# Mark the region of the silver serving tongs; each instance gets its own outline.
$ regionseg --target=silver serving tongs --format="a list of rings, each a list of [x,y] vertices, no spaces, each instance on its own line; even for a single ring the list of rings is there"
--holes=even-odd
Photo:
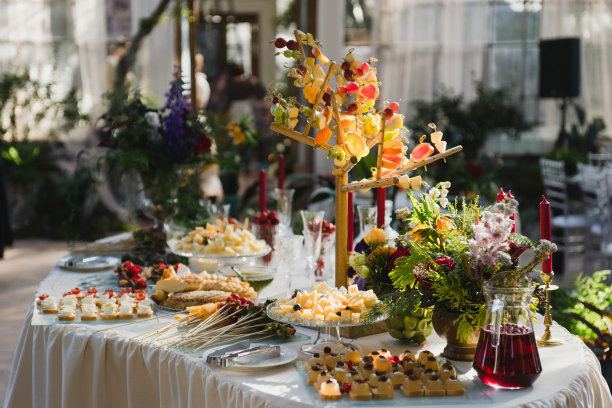
[[[250,347],[250,341],[244,341],[214,352],[208,355],[206,359],[207,363],[223,367],[228,367],[256,362],[280,356],[280,346],[276,345],[274,346],[266,344]]]

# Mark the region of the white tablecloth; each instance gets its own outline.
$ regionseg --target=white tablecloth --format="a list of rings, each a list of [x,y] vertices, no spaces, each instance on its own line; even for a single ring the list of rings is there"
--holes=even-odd
[[[30,324],[33,315],[31,309],[24,324],[14,359],[4,407],[148,407],[301,407],[321,405],[321,401],[311,397],[294,364],[263,372],[243,373],[210,367],[200,359],[129,340],[128,333],[106,331],[94,332],[101,326],[68,325],[34,326]],[[566,342],[564,346],[539,349],[543,371],[533,387],[516,391],[486,390],[496,408],[505,406],[612,408],[612,397],[600,371],[599,364],[592,352],[577,338],[555,324],[552,332]],[[398,354],[406,348],[385,333],[357,340],[363,350],[372,350],[384,347]],[[66,288],[74,287],[68,278],[59,283],[57,271],[53,271],[41,284],[40,292],[48,292],[51,287],[60,292]],[[439,354],[445,343],[433,334],[424,347]],[[469,368],[469,363],[456,363],[458,370]],[[299,349],[300,343],[288,343],[287,347]],[[536,324],[536,334],[540,335],[544,328]],[[419,349],[411,347],[414,353]]]

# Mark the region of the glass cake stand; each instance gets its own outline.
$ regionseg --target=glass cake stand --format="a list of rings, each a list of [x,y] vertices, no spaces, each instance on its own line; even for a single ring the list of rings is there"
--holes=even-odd
[[[351,319],[329,320],[309,319],[286,317],[271,310],[278,305],[276,301],[268,305],[266,309],[267,314],[271,319],[280,322],[319,330],[317,336],[313,343],[306,343],[301,346],[301,351],[307,354],[322,353],[325,347],[330,347],[333,353],[342,354],[351,345],[343,340],[340,334],[340,329],[346,327],[364,327],[378,323],[388,318],[388,310],[379,312],[371,318],[363,319]]]
[[[261,251],[245,254],[226,254],[202,253],[195,251],[190,252],[181,250],[176,248],[177,240],[169,240],[167,243],[170,249],[174,254],[190,258],[202,258],[211,259],[217,261],[218,266],[217,269],[224,274],[229,275],[234,275],[230,268],[233,266],[239,266],[244,265],[250,262],[267,255],[271,252],[272,248],[268,245]]]

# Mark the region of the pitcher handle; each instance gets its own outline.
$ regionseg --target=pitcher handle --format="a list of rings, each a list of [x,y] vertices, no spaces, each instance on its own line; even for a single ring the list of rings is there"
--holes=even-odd
[[[502,313],[505,305],[504,299],[499,298],[495,298],[492,302],[491,309],[491,322],[493,327],[492,345],[494,347],[498,347],[499,343],[501,328]]]

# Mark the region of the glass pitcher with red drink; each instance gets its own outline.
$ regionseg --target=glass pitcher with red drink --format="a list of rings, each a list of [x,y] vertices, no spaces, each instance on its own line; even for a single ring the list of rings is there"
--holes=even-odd
[[[519,389],[532,385],[539,375],[542,369],[531,319],[530,304],[534,288],[531,281],[525,278],[518,283],[510,287],[501,286],[502,278],[483,284],[484,293],[487,300],[487,321],[480,333],[473,366],[482,382],[495,388],[512,389]]]

